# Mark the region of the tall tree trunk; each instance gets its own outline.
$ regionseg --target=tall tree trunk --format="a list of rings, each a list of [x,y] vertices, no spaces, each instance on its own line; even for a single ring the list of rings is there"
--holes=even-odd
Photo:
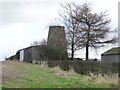
[[[71,56],[71,60],[73,60],[74,56],[74,52],[72,50]]]
[[[71,54],[71,60],[73,60],[74,56],[74,44],[72,42]]]
[[[74,32],[73,34],[72,41],[71,46],[72,44],[71,49],[71,60],[75,59],[74,58]]]
[[[86,60],[89,60],[89,40],[90,36],[89,38],[90,32],[90,25],[88,25],[87,35],[86,48]]]
[[[89,60],[89,47],[90,46],[86,45],[86,60]]]

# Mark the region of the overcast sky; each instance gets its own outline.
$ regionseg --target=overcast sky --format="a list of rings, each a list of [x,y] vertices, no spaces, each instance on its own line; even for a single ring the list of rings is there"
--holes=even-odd
[[[61,23],[55,18],[59,18],[59,14],[58,13],[61,8],[59,3],[74,2],[78,4],[82,4],[86,2],[91,4],[90,5],[93,10],[93,11],[98,12],[107,10],[107,12],[112,21],[111,23],[111,27],[115,29],[118,25],[118,0],[1,0],[0,3],[0,45],[0,60],[3,60],[4,58],[15,54],[17,50],[30,46],[34,41],[39,41],[45,38],[46,39],[47,39],[48,31],[48,26],[51,25],[57,25]],[[111,48],[112,47],[106,47],[103,49],[99,50],[98,55],[97,55],[93,52],[92,51],[90,57],[93,58],[100,58],[100,54],[107,50]],[[80,53],[76,53],[76,57],[84,57],[84,54],[79,52]]]

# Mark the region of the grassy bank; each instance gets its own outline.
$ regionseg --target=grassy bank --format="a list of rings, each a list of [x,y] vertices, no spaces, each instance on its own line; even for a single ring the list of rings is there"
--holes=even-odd
[[[105,76],[107,77],[95,76],[88,76],[77,74],[72,70],[68,71],[63,71],[58,68],[59,67],[51,68],[40,65],[28,63],[16,61],[4,61],[3,64],[3,73],[2,71],[3,75],[3,87],[8,88],[113,88],[117,87],[118,81],[117,76],[116,78],[112,78]]]

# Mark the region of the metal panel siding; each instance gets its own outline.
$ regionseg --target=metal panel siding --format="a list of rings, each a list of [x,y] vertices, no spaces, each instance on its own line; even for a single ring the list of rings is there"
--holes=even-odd
[[[100,61],[105,62],[118,62],[120,55],[109,55],[105,56],[102,56],[101,58],[102,60]]]
[[[32,48],[31,47],[24,50],[24,61],[28,62],[32,62]]]
[[[41,47],[33,47],[32,50],[32,60],[41,60],[42,59],[41,56],[42,52]]]
[[[21,50],[20,52],[20,56],[19,60],[22,61],[24,60],[24,50]]]

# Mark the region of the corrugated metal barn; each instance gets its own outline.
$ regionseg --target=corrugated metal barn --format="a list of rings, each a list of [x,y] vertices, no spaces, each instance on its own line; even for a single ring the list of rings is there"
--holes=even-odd
[[[35,59],[35,61],[42,60],[46,59],[47,55],[46,57],[45,54],[46,45],[43,45],[39,46],[31,46],[20,50],[16,53],[15,57],[17,60],[29,62],[33,62]]]
[[[116,47],[118,48],[113,48],[107,51],[102,54],[101,55],[101,61],[104,62],[118,62],[118,61],[120,57],[120,47]]]

